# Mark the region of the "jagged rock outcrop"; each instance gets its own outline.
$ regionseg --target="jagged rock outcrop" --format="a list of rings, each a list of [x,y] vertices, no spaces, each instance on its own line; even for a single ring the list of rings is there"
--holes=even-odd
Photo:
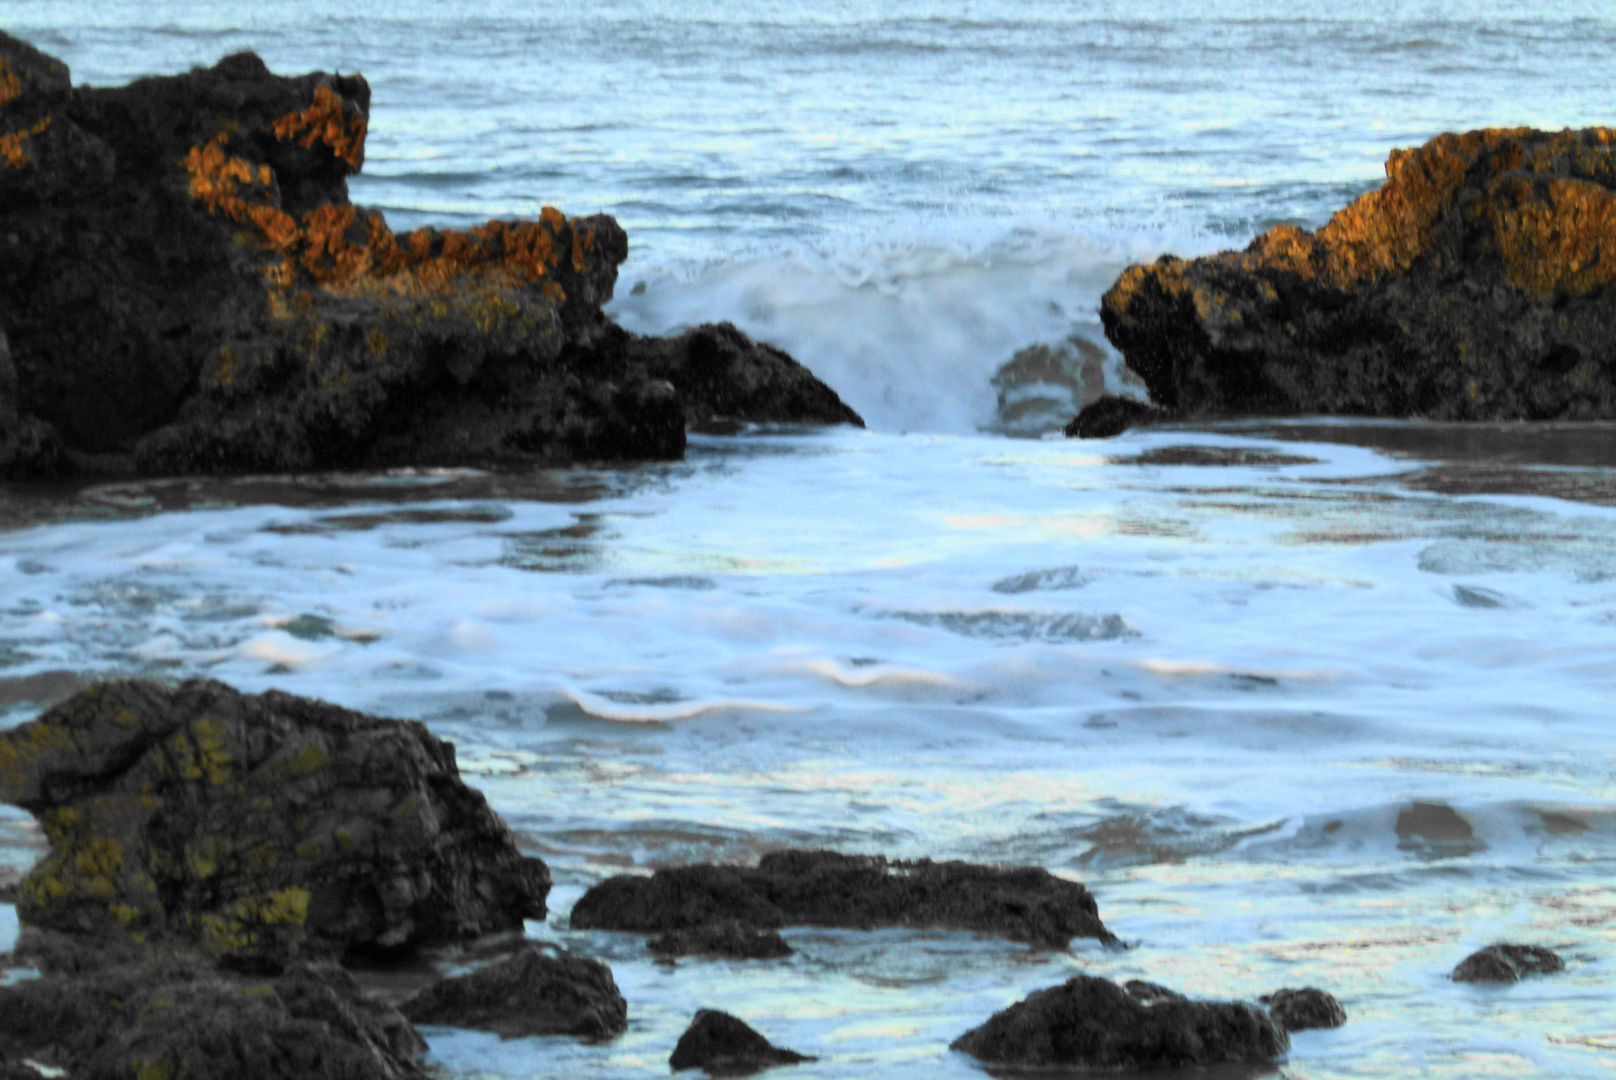
[[[548,950],[531,942],[512,955],[464,975],[445,979],[419,992],[402,1004],[399,1010],[413,1022],[486,1030],[507,1038],[547,1035],[569,1035],[598,1040],[612,1038],[627,1029],[627,1005],[606,965],[557,949]]]
[[[1347,1013],[1337,998],[1326,991],[1312,987],[1298,988],[1283,988],[1260,998],[1260,1002],[1268,1007],[1270,1015],[1279,1026],[1289,1033],[1300,1030],[1340,1027],[1346,1022]]]
[[[679,1039],[669,1059],[671,1070],[679,1071],[698,1067],[714,1075],[730,1075],[747,1074],[771,1067],[818,1060],[788,1049],[778,1048],[740,1019],[718,1010],[702,1009],[697,1012],[691,1024]]]
[[[222,974],[197,957],[178,952],[156,952],[142,958],[82,966],[0,988],[0,1046],[8,1057],[25,1058],[67,1070],[68,1076],[179,1080],[414,1080],[428,1076],[416,1063],[426,1044],[397,1010],[367,999],[351,975],[332,964],[295,963],[274,980],[258,981]],[[93,958],[92,952],[80,950],[81,961]]]
[[[1063,949],[1076,935],[1112,942],[1116,940],[1099,919],[1094,898],[1083,885],[1059,878],[1040,868],[1001,868],[957,862],[905,861],[824,851],[783,851],[766,854],[756,868],[704,865],[659,870],[649,877],[624,875],[610,878],[590,888],[571,910],[570,926],[649,933],[697,928],[725,920],[764,930],[796,925],[867,929],[882,927],[932,928],[979,932],[1044,948]]]
[[[363,166],[371,90],[360,75],[276,76],[252,53],[229,56],[211,68],[109,88],[72,87],[67,66],[0,31],[0,331],[9,341],[10,365],[0,358],[0,477],[77,471],[205,472],[436,463],[679,457],[691,418],[858,423],[857,415],[787,355],[720,325],[662,341],[628,335],[602,315],[629,247],[621,227],[605,214],[573,219],[547,207],[536,221],[495,221],[467,230],[392,232],[379,212],[350,204],[346,181]]]
[[[459,777],[452,748],[418,723],[383,719],[276,692],[247,697],[220,683],[194,679],[171,689],[147,680],[100,682],[0,737],[0,798],[27,809],[40,821],[52,847],[22,882],[17,910],[22,924],[112,940],[179,941],[233,968],[274,971],[295,957],[385,957],[510,929],[544,915],[550,877],[543,861],[519,855],[506,824]]]
[[[1564,970],[1564,963],[1560,956],[1552,950],[1539,946],[1503,943],[1489,946],[1472,954],[1456,966],[1451,976],[1454,981],[1461,982],[1514,983],[1525,977],[1558,973]]]
[[[1289,1037],[1260,1008],[1240,1002],[1196,1002],[1149,983],[1130,983],[1128,989],[1104,979],[1079,974],[1059,986],[1035,992],[954,1041],[950,1048],[969,1054],[990,1065],[1079,1067],[1112,1070],[1139,1070],[1271,1061],[1289,1049]]]
[[[1105,334],[1146,383],[1152,402],[1182,416],[1335,414],[1463,420],[1616,418],[1616,128],[1545,132],[1521,128],[1441,135],[1417,149],[1394,151],[1386,165],[1387,181],[1340,211],[1316,233],[1282,225],[1259,236],[1245,249],[1188,261],[1168,256],[1151,265],[1129,267],[1102,300]]]

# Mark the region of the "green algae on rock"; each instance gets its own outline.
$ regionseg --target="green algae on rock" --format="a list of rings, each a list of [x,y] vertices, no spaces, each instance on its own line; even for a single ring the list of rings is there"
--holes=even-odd
[[[1101,301],[1105,333],[1147,385],[1152,402],[1179,416],[1332,414],[1448,420],[1601,419],[1616,417],[1616,131],[1596,128],[1552,133],[1517,127],[1440,135],[1417,149],[1395,151],[1386,164],[1387,182],[1348,205],[1315,233],[1284,225],[1258,236],[1246,249],[1187,261],[1170,256],[1126,270]]]
[[[543,861],[518,854],[509,831],[479,793],[460,782],[451,745],[434,737],[419,723],[381,719],[277,692],[247,697],[220,683],[194,679],[171,689],[146,680],[100,682],[0,737],[0,797],[32,812],[45,829],[51,850],[21,884],[18,912],[23,925],[83,934],[185,943],[231,967],[274,970],[293,957],[386,956],[511,929],[544,915],[550,877]]]
[[[0,404],[0,478],[78,472],[204,473],[354,467],[671,459],[683,455],[686,422],[718,419],[861,424],[856,414],[794,360],[727,327],[707,328],[728,344],[702,353],[712,337],[655,339],[626,334],[602,313],[629,248],[624,231],[607,215],[572,218],[546,206],[536,221],[492,221],[470,229],[391,232],[380,212],[350,204],[347,179],[362,169],[371,90],[359,75],[276,76],[250,52],[226,57],[213,67],[106,88],[72,87],[67,66],[0,31],[0,331],[9,341],[11,405]]]

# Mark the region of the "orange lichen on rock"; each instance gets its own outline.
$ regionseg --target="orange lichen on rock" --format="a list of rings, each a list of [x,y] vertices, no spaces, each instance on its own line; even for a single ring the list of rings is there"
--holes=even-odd
[[[323,143],[336,157],[356,169],[361,165],[368,124],[364,116],[346,109],[342,98],[327,85],[315,88],[313,102],[308,109],[286,115],[270,124],[267,129],[281,141],[294,141],[306,150]]]
[[[45,117],[32,127],[8,134],[0,137],[0,159],[8,168],[21,169],[30,164],[32,159],[26,148],[27,143],[31,137],[41,135],[49,128],[52,121],[52,117]]]
[[[0,56],[0,108],[18,99],[22,94],[22,84],[17,75],[13,72],[9,63],[4,56]]]

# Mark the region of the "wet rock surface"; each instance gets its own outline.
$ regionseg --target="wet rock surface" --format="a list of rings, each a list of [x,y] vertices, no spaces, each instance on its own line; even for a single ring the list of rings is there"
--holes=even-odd
[[[681,1036],[669,1060],[670,1066],[674,1071],[699,1068],[716,1075],[741,1075],[780,1065],[789,1065],[818,1059],[786,1049],[776,1048],[763,1036],[739,1019],[721,1011],[704,1009],[697,1012],[691,1024]]]
[[[1342,209],[1316,233],[1282,225],[1259,236],[1246,249],[1187,261],[1170,256],[1126,270],[1101,301],[1105,333],[1145,382],[1152,402],[1183,416],[1334,414],[1455,420],[1592,419],[1616,417],[1616,343],[1608,329],[1616,315],[1616,130],[1599,128],[1549,133],[1520,127],[1441,135],[1417,149],[1394,151],[1386,164],[1387,182]]]
[[[627,1006],[606,965],[557,949],[546,949],[531,942],[510,956],[472,972],[444,980],[412,996],[399,1008],[412,1022],[486,1030],[507,1038],[546,1035],[569,1035],[592,1039],[607,1039],[621,1033],[627,1027]]]
[[[1340,1002],[1331,993],[1312,987],[1298,989],[1284,988],[1258,999],[1268,1007],[1270,1015],[1277,1024],[1287,1032],[1310,1029],[1339,1027],[1346,1022],[1347,1014]]]
[[[1153,984],[1140,984],[1135,993],[1104,979],[1079,975],[1056,987],[1036,992],[957,1039],[950,1048],[969,1054],[988,1065],[1057,1066],[1126,1070],[1270,1062],[1290,1048],[1287,1034],[1259,1008],[1241,1002],[1193,1002]]]
[[[571,218],[547,207],[536,221],[493,221],[471,229],[391,232],[380,212],[350,204],[346,181],[363,166],[371,90],[359,75],[276,76],[253,53],[233,54],[211,67],[111,88],[72,87],[66,64],[0,32],[0,457],[0,478],[80,473],[285,471],[324,467],[677,458],[683,454],[685,423],[697,419],[860,423],[856,414],[791,358],[726,326],[703,327],[664,341],[626,334],[601,313],[628,252],[627,236],[610,216]]]
[[[707,956],[737,959],[775,959],[793,955],[793,950],[776,931],[756,928],[734,919],[727,919],[699,926],[672,930],[648,942],[648,949],[660,958],[670,959],[685,956]]]
[[[0,1047],[10,1060],[31,1059],[85,1077],[162,1077],[172,1080],[398,1080],[427,1076],[415,1063],[426,1046],[398,1011],[366,999],[351,975],[331,963],[296,963],[272,980],[255,980],[223,974],[200,957],[175,951],[134,955],[125,952],[98,964],[94,950],[57,948],[56,953],[75,957],[65,970],[47,969],[43,977],[0,988]]]
[[[1064,429],[1065,436],[1089,439],[1114,437],[1133,427],[1166,421],[1173,417],[1170,412],[1152,404],[1121,395],[1104,395],[1086,404]]]
[[[726,919],[763,930],[795,925],[849,928],[903,927],[975,931],[1045,948],[1062,949],[1076,936],[1115,941],[1098,916],[1096,903],[1086,888],[1037,868],[1000,868],[958,862],[904,861],[823,851],[784,851],[765,855],[756,868],[705,865],[659,870],[651,876],[617,876],[593,886],[575,905],[570,916],[573,929],[593,928],[651,933],[693,929]]]
[[[1525,977],[1558,973],[1564,970],[1564,961],[1554,951],[1540,946],[1501,943],[1490,946],[1472,954],[1455,967],[1451,977],[1455,982],[1488,983],[1514,983]]]
[[[0,737],[0,796],[38,818],[52,847],[22,882],[17,912],[24,925],[76,933],[109,942],[142,938],[180,942],[235,968],[272,971],[296,957],[381,958],[521,927],[524,918],[542,918],[551,878],[543,862],[518,854],[509,831],[479,793],[460,782],[452,746],[432,736],[422,724],[377,718],[285,694],[243,695],[220,683],[196,679],[172,688],[132,679],[96,684]]]

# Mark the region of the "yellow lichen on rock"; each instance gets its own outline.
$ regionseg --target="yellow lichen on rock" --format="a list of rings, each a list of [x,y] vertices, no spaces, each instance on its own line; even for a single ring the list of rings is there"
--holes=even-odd
[[[5,57],[0,56],[0,108],[22,97],[22,83]]]

